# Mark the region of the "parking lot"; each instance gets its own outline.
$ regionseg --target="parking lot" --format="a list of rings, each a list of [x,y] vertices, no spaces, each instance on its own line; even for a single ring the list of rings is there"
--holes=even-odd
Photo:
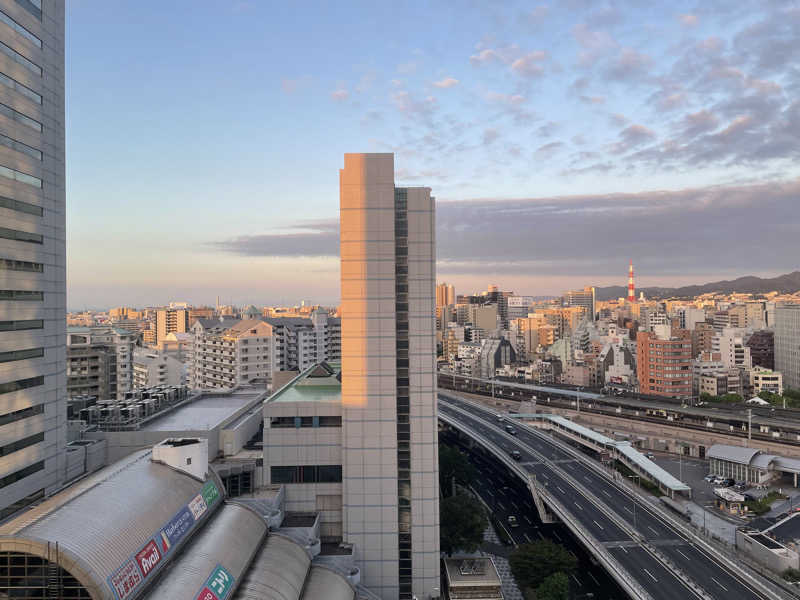
[[[691,487],[694,501],[700,505],[714,501],[713,485],[702,479],[709,474],[709,464],[707,460],[685,457],[680,458],[673,454],[653,452],[655,456],[654,462]]]

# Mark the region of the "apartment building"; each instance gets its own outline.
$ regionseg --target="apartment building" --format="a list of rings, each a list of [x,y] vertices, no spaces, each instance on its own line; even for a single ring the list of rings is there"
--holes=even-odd
[[[190,310],[187,308],[163,308],[156,311],[155,342],[156,344],[165,338],[168,333],[185,333],[189,331],[189,316]]]
[[[784,386],[800,391],[800,304],[776,306],[775,310],[775,328],[774,347],[775,369],[782,373]]]
[[[677,330],[673,336],[670,326],[661,326],[656,332],[639,332],[637,336],[637,370],[640,392],[644,394],[669,397],[688,398],[692,396],[692,386],[691,357],[692,347],[689,332]]]
[[[133,355],[137,335],[124,329],[106,326],[68,328],[67,343],[67,398],[82,395],[94,395],[101,399],[122,399],[127,391],[133,390]]]
[[[186,384],[186,368],[183,362],[166,352],[149,349],[136,349],[133,355],[133,389],[139,389],[153,387],[161,385],[167,385],[182,386]]]

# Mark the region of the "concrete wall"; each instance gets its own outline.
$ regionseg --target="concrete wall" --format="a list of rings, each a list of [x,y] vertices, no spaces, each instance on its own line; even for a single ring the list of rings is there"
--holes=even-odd
[[[766,547],[740,530],[736,530],[736,547],[741,551],[761,564],[778,573],[782,572],[789,568],[797,569],[800,565],[800,555],[791,549],[785,548],[777,552]]]

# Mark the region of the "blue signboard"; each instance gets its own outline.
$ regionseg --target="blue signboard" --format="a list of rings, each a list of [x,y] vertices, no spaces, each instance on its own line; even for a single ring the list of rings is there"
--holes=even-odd
[[[188,508],[184,507],[165,525],[161,531],[161,545],[164,553],[168,552],[171,546],[178,543],[182,538],[192,527],[195,521],[194,517]]]

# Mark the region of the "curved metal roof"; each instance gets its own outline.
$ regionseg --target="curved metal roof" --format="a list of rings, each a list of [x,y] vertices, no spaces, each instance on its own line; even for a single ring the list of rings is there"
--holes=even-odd
[[[234,600],[299,600],[311,563],[310,555],[301,545],[287,537],[271,534],[253,562],[247,574],[237,590]]]
[[[706,451],[706,458],[715,458],[746,465],[749,465],[754,456],[760,452],[760,450],[746,447],[721,444],[714,444]]]
[[[353,600],[355,597],[355,590],[343,576],[336,572],[324,566],[313,566],[307,579],[301,600]]]
[[[126,600],[139,596],[149,583],[148,579],[164,566],[177,551],[221,504],[224,489],[218,477],[210,470],[211,479],[205,482],[163,464],[151,461],[151,450],[143,450],[97,472],[0,527],[0,550],[19,551],[47,557],[48,543],[58,543],[60,554],[58,562],[89,590],[95,600],[115,600],[114,585],[128,583],[131,587],[130,592],[122,594]],[[180,516],[185,517],[182,527],[169,544],[162,538],[162,531]],[[150,561],[143,574],[137,564],[139,559]]]
[[[190,546],[186,548],[174,562],[168,573],[149,591],[149,598],[177,600],[195,600],[209,578],[221,567],[224,572],[222,578],[230,577],[226,584],[230,590],[240,581],[251,562],[267,532],[266,522],[256,513],[243,505],[226,503],[212,518],[203,530],[195,535]]]

